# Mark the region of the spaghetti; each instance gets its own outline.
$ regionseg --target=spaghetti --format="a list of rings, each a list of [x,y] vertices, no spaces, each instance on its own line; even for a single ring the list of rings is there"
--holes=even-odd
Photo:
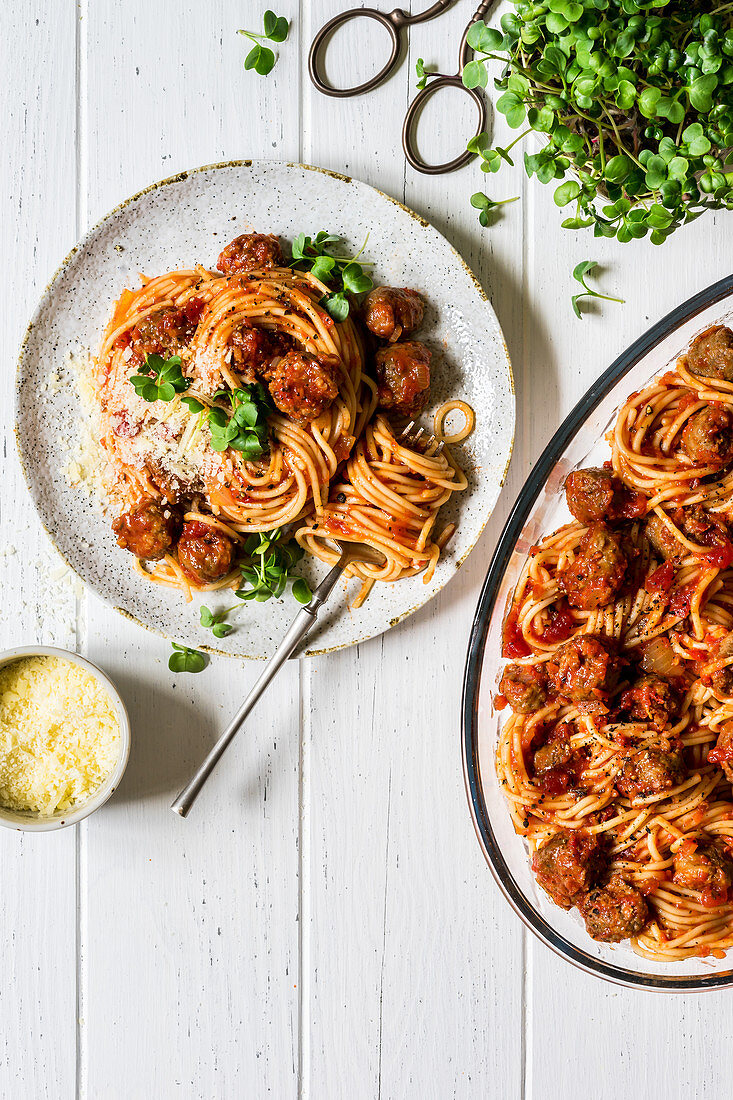
[[[503,671],[497,705],[513,707],[500,735],[495,763],[516,832],[527,838],[537,881],[558,905],[579,910],[592,937],[612,943],[629,938],[635,951],[650,959],[674,961],[693,955],[723,954],[733,943],[733,552],[728,524],[733,486],[733,333],[719,326],[700,335],[674,368],[625,402],[609,435],[612,459],[604,468],[575,471],[564,485],[573,520],[531,549],[504,623],[503,655],[513,660]]]
[[[367,299],[362,320],[352,308],[345,320],[335,321],[323,306],[331,290],[310,273],[286,267],[277,238],[250,234],[237,238],[220,254],[217,272],[198,267],[143,279],[139,290],[122,292],[104,333],[94,372],[100,411],[100,440],[114,474],[105,491],[119,514],[114,525],[119,544],[136,555],[135,568],[153,582],[177,588],[185,594],[240,585],[245,541],[253,534],[288,528],[302,548],[328,562],[336,559],[333,538],[367,542],[384,554],[384,566],[350,566],[363,583],[356,607],[376,580],[392,581],[422,572],[429,581],[450,530],[434,535],[439,509],[454,492],[466,489],[467,480],[447,450],[409,448],[399,442],[386,415],[408,418],[423,406],[428,396],[430,352],[420,344],[396,341],[422,320],[422,301],[416,292],[383,287],[375,291],[372,313]],[[157,369],[157,380],[172,378],[175,385],[149,385]],[[246,439],[256,423],[262,445]],[[241,426],[243,443],[230,442]],[[375,340],[377,308],[381,338]],[[216,431],[229,433],[218,444]]]

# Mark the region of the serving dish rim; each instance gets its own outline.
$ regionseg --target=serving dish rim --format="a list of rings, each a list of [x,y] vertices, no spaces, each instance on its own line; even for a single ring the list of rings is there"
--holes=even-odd
[[[524,894],[512,875],[493,830],[490,813],[482,790],[478,751],[479,702],[481,677],[489,628],[503,578],[529,515],[538,498],[550,472],[594,411],[624,377],[658,344],[699,313],[733,294],[733,275],[729,275],[694,295],[665,315],[622,352],[589,388],[561,424],[544,449],[521,488],[500,535],[483,583],[472,625],[467,652],[462,690],[461,743],[464,781],[470,812],[478,841],[493,877],[511,907],[526,927],[557,955],[581,970],[616,985],[659,992],[702,992],[733,986],[733,969],[702,976],[665,976],[607,963],[588,954],[571,943],[550,925]]]

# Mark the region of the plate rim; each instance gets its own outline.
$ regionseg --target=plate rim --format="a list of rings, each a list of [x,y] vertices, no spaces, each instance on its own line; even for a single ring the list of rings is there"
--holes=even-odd
[[[480,684],[489,625],[502,579],[528,515],[558,458],[610,390],[654,347],[681,325],[718,301],[733,294],[733,275],[729,275],[707,287],[667,313],[627,347],[587,390],[565,418],[543,450],[520,489],[503,528],[483,583],[472,625],[464,669],[461,710],[461,748],[465,793],[478,842],[493,877],[505,899],[526,928],[558,956],[584,972],[615,985],[661,993],[684,993],[713,991],[733,985],[733,968],[701,977],[682,976],[669,978],[608,963],[594,958],[573,945],[551,926],[537,909],[531,906],[509,870],[491,824],[491,818],[482,788],[478,755],[478,737]]]
[[[259,158],[236,158],[199,165],[152,182],[120,201],[95,222],[76,242],[60,262],[38,295],[19,346],[14,377],[13,428],[17,454],[25,485],[44,533],[68,569],[94,594],[117,613],[158,637],[171,641],[172,635],[153,625],[144,622],[126,608],[117,605],[112,597],[105,595],[83,577],[67,558],[46,524],[34,491],[31,477],[25,461],[20,431],[22,412],[20,397],[22,372],[27,346],[43,306],[57,281],[77,254],[86,247],[101,228],[119,213],[151,193],[182,182],[198,174],[233,168],[272,168],[299,169],[324,175],[343,183],[356,183],[368,188],[401,210],[423,228],[437,234],[466,273],[483,303],[490,310],[499,333],[505,362],[511,413],[511,432],[505,465],[498,481],[496,498],[490,510],[485,514],[472,542],[457,562],[455,570],[436,590],[407,610],[388,620],[378,633],[368,632],[343,643],[314,649],[304,647],[295,656],[321,656],[357,645],[381,636],[425,606],[452,581],[476,546],[494,513],[506,479],[513,453],[516,436],[516,389],[511,359],[502,327],[489,297],[475,273],[448,238],[427,219],[399,200],[364,180],[322,167],[301,162]],[[202,643],[198,648],[211,655],[237,660],[267,660],[262,654],[230,652]]]

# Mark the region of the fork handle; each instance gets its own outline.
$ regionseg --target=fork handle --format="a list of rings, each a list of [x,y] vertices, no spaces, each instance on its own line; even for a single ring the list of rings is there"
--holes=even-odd
[[[322,607],[347,564],[346,555],[342,554],[338,562],[317,587],[308,605],[300,609],[285,636],[232,721],[214,745],[196,772],[171,805],[171,809],[182,817],[186,817],[211,773],[247,717],[282,666],[313,626]]]

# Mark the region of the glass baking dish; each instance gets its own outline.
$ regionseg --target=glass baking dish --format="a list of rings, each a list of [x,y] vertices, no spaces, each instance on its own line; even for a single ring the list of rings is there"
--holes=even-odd
[[[497,883],[520,919],[549,947],[581,969],[621,985],[665,991],[711,990],[733,984],[733,950],[725,959],[706,957],[674,962],[654,962],[637,955],[628,944],[608,945],[591,940],[577,911],[566,912],[554,905],[534,881],[524,840],[515,833],[495,774],[494,757],[502,716],[494,709],[492,696],[496,689],[503,616],[530,547],[542,537],[570,519],[561,489],[568,472],[579,467],[600,464],[611,455],[604,437],[630,392],[642,389],[654,376],[671,367],[697,334],[715,323],[733,324],[733,275],[704,290],[668,314],[618,357],[593,385],[555,433],[523,487],[501,535],[482,590],[473,625],[464,676],[462,737],[465,784],[478,840]]]

